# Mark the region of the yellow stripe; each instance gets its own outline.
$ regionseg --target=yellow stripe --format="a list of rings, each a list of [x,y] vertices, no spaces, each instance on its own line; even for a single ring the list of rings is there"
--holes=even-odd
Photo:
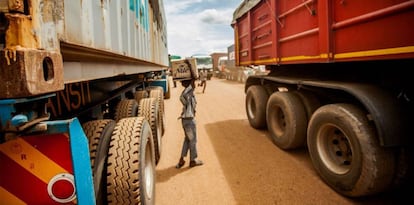
[[[406,47],[392,48],[362,51],[354,52],[342,53],[334,54],[334,59],[344,59],[348,58],[367,57],[371,56],[390,55],[397,54],[414,53],[414,46],[408,46]],[[327,59],[329,55],[325,53],[322,54],[314,56],[297,56],[283,57],[281,58],[281,62],[295,61],[301,60],[322,59]],[[241,62],[241,65],[248,65],[256,63],[269,63],[276,62],[277,58],[273,58],[271,59],[262,60],[254,61],[247,61]]]
[[[313,56],[297,56],[285,57],[281,58],[281,61],[289,61],[302,60],[319,59],[325,59],[329,56],[326,54],[319,54],[321,55]]]
[[[383,49],[371,50],[354,52],[342,53],[334,54],[334,59],[343,59],[349,58],[368,57],[373,56],[388,55],[401,54],[410,53],[414,53],[414,46],[408,46],[406,47],[393,48]],[[285,62],[287,61],[317,59],[324,59],[328,58],[329,54],[321,54],[318,56],[298,56],[284,57],[280,60]]]
[[[372,50],[364,51],[354,52],[335,54],[334,58],[335,57],[337,59],[344,58],[363,57],[373,56],[382,55],[402,54],[407,53],[413,53],[414,51],[414,46],[408,46],[406,47],[393,48],[383,49]]]
[[[0,204],[5,204],[21,205],[25,205],[26,203],[22,201],[18,198],[6,190],[2,187],[0,185]]]
[[[250,61],[244,61],[239,64],[242,65],[243,65],[247,66],[253,64],[269,63],[275,63],[277,62],[277,58],[271,58],[269,59],[262,60]]]
[[[28,171],[47,184],[52,177],[59,173],[69,173],[67,171],[46,156],[33,147],[28,143],[20,138],[15,139],[17,140],[10,141],[1,145],[0,150],[2,152],[10,158]]]

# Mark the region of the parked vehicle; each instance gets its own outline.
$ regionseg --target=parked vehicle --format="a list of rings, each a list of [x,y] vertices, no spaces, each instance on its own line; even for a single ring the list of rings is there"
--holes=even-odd
[[[218,58],[218,64],[217,69],[216,73],[217,72],[216,76],[219,78],[226,78],[226,68],[228,61],[228,59],[227,54],[226,56],[222,56]]]
[[[212,59],[213,69],[213,76],[219,78],[221,77],[222,72],[220,70],[221,66],[220,65],[220,59],[224,59],[222,58],[227,57],[227,53],[217,52],[213,52],[215,53],[211,53],[210,55]]]
[[[166,128],[164,113],[164,96],[169,90],[166,72],[168,65],[165,18],[162,1],[155,0],[145,1],[109,1],[89,0],[52,1],[44,0],[10,1],[0,0],[0,87],[0,204],[155,204],[155,167],[162,155],[162,137]]]
[[[190,57],[196,59],[197,68],[200,73],[200,70],[207,70],[207,80],[210,80],[213,75],[213,64],[212,57],[209,55],[199,54],[195,54]]]
[[[389,1],[310,1],[244,0],[235,11],[232,25],[236,36],[235,43],[236,64],[241,66],[264,65],[270,74],[249,77],[245,83],[247,116],[251,126],[258,129],[267,129],[275,145],[286,151],[303,147],[307,147],[315,169],[325,183],[344,196],[355,197],[377,194],[401,186],[412,179],[413,155],[413,139],[410,128],[413,114],[413,98],[412,75],[410,69],[414,67],[414,29],[411,22],[414,17],[414,2],[405,0]]]

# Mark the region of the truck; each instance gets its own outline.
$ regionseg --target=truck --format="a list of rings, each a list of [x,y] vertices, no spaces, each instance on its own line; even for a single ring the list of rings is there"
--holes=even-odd
[[[164,106],[164,96],[168,91],[168,82],[166,72],[168,64],[166,21],[162,0],[135,1],[69,0],[0,0],[0,185],[0,204],[155,204],[155,168],[162,155],[162,138],[166,129]]]
[[[231,25],[234,30],[236,64],[241,66],[262,65],[270,72],[265,75],[251,75],[245,83],[245,105],[248,121],[253,128],[267,130],[269,137],[276,146],[285,151],[303,148],[307,149],[315,171],[325,183],[338,193],[344,196],[354,198],[384,193],[388,191],[402,189],[413,180],[413,139],[412,135],[413,97],[412,75],[410,70],[414,65],[414,28],[411,23],[414,18],[414,1],[406,0],[353,1],[303,0],[280,1],[276,0],[244,0],[234,11]]]
[[[218,58],[218,64],[217,69],[216,73],[217,71],[216,77],[221,78],[226,78],[226,73],[225,73],[228,61],[228,56],[226,55],[227,56],[222,56]]]
[[[227,60],[222,63],[224,63],[222,68],[224,75],[227,80],[230,80],[239,82],[244,83],[249,75],[256,74],[260,75],[265,73],[264,70],[264,66],[252,66],[254,65],[244,66],[236,65],[235,48],[234,44],[233,44],[227,47],[228,52],[227,59]]]
[[[209,80],[212,78],[213,74],[213,60],[211,56],[206,54],[194,54],[189,57],[191,58],[195,58],[196,60],[197,67],[198,71],[199,74],[201,70],[206,70],[207,72],[207,80]]]
[[[235,49],[235,45],[233,44],[227,47],[228,55],[228,60],[227,60],[224,72],[225,74],[225,78],[228,80],[236,81],[245,83],[245,81],[242,81],[243,78],[245,78],[244,71],[248,69],[250,67],[246,66],[242,66],[236,65]]]
[[[227,53],[223,52],[214,52],[210,54],[211,58],[212,58],[213,74],[214,77],[220,77],[220,68],[219,59],[223,57],[226,57],[227,55]]]

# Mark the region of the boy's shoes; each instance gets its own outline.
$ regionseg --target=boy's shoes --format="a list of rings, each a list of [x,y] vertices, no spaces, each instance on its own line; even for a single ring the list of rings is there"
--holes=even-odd
[[[199,166],[203,165],[203,162],[200,160],[196,160],[198,159],[191,161],[189,167],[192,167]]]
[[[177,169],[180,169],[183,165],[184,167],[185,162],[186,161],[182,159],[181,158],[176,166]]]

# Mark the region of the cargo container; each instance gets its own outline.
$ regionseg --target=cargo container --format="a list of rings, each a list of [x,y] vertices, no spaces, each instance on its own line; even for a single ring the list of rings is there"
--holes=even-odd
[[[247,117],[252,127],[259,129],[267,129],[270,136],[276,146],[285,151],[306,147],[316,171],[325,183],[344,196],[357,197],[376,194],[402,187],[408,182],[412,182],[413,166],[413,140],[410,127],[413,114],[413,93],[411,69],[414,65],[414,28],[411,23],[414,18],[414,1],[406,0],[353,1],[303,0],[282,1],[274,0],[244,0],[235,11],[232,26],[234,28],[236,64],[245,66],[256,65],[264,65],[270,72],[263,76],[250,76],[245,83]]]
[[[168,59],[166,29],[166,21],[162,0],[129,1],[71,0],[29,0],[21,1],[0,0],[0,200],[1,204],[155,204],[155,167],[160,159],[162,138],[166,127],[164,115],[164,96],[168,89],[166,70],[168,66]]]

